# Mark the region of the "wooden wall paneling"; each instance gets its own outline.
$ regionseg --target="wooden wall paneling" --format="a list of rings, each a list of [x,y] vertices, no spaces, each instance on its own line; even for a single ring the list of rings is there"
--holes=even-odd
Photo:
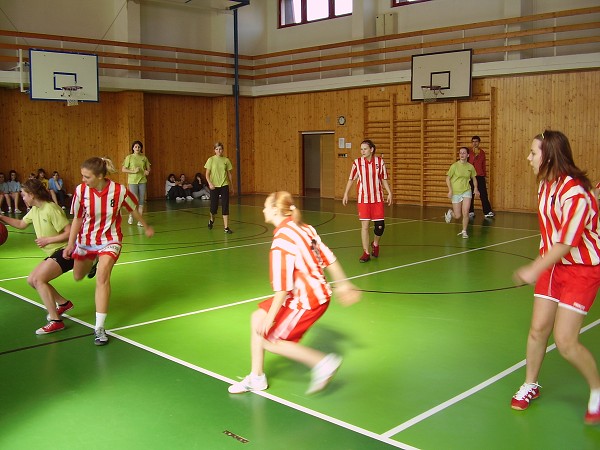
[[[394,161],[393,156],[392,124],[393,110],[393,96],[386,96],[388,98],[371,100],[366,95],[363,101],[365,139],[371,139],[376,147],[376,154],[383,158],[388,171],[388,175],[394,198],[396,195],[393,188]]]
[[[394,152],[393,157],[393,184],[392,188],[395,199],[398,203],[423,204],[423,167],[422,124],[423,104],[419,102],[403,103],[395,102],[393,129]]]

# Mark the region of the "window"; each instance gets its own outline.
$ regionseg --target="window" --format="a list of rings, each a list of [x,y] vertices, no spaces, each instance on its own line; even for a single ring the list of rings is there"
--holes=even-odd
[[[409,5],[410,4],[425,2],[431,0],[392,0],[392,7]]]
[[[279,0],[279,26],[283,27],[329,19],[352,14],[352,0]]]

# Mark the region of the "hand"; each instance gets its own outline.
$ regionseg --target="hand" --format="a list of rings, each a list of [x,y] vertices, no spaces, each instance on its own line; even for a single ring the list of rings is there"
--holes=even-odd
[[[51,243],[49,238],[47,237],[43,237],[35,239],[35,243],[39,246],[37,247],[43,248],[50,243]]]
[[[256,333],[261,336],[264,337],[266,336],[273,325],[273,319],[271,318],[267,315],[262,322],[260,322],[255,330]]]
[[[392,192],[388,193],[387,202],[389,206],[392,206],[393,203],[392,198],[392,193],[390,193]]]
[[[74,249],[74,245],[67,245],[63,251],[63,258],[67,259],[71,259],[71,256]]]
[[[149,170],[145,170],[144,173],[145,176],[148,176],[150,172]]]
[[[347,205],[348,201],[348,195],[346,192],[343,197],[342,202],[344,206]]]
[[[474,190],[474,194],[476,198],[479,198],[480,196],[480,192],[478,190]]]
[[[210,190],[214,190],[215,188],[215,187],[210,181],[208,182],[209,188]]]
[[[362,292],[357,289],[353,284],[349,283],[344,283],[346,284],[336,286],[334,291],[336,300],[342,305],[347,307],[352,305],[360,301],[362,296]]]
[[[513,279],[516,284],[520,284],[524,283],[529,284],[535,284],[539,275],[533,268],[531,264],[520,268],[515,271],[513,275]]]
[[[145,235],[149,238],[151,238],[154,234],[154,230],[151,226],[145,225],[144,230],[145,228]]]
[[[452,191],[450,190],[447,195],[448,198],[451,199],[453,194],[452,195]]]

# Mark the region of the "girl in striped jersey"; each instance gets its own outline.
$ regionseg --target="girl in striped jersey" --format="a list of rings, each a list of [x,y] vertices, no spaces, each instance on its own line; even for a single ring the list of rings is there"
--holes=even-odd
[[[540,254],[532,263],[517,270],[515,274],[515,281],[535,284],[533,314],[527,344],[527,361],[525,382],[511,400],[512,409],[525,410],[532,400],[540,396],[538,377],[550,334],[553,330],[555,342],[560,354],[582,374],[590,386],[591,393],[584,421],[588,424],[600,423],[600,377],[594,357],[579,341],[579,334],[585,316],[593,303],[600,285],[600,247],[598,205],[592,193],[592,186],[585,173],[575,165],[569,141],[562,132],[547,130],[533,140],[528,158],[539,182],[538,199],[538,213],[541,231]]]
[[[109,299],[111,290],[110,281],[111,272],[120,254],[122,246],[121,215],[121,208],[125,207],[136,220],[142,223],[147,237],[151,237],[155,232],[147,224],[137,208],[137,198],[124,186],[106,178],[107,173],[117,173],[110,159],[96,157],[86,160],[81,167],[82,183],[76,189],[73,198],[71,212],[74,216],[68,242],[63,256],[74,259],[73,275],[77,282],[89,273],[97,258],[97,269],[95,299],[96,310],[95,345],[104,345],[109,342],[105,332],[104,325],[108,310]]]
[[[270,252],[270,277],[275,296],[259,304],[259,309],[253,313],[251,320],[251,373],[240,382],[232,384],[228,389],[230,393],[239,393],[265,390],[268,386],[266,376],[263,371],[265,350],[305,364],[312,369],[312,380],[306,393],[310,394],[321,390],[326,386],[341,364],[341,357],[332,353],[327,355],[317,350],[303,346],[298,343],[302,336],[328,309],[331,291],[323,272],[326,267],[336,284],[336,298],[346,306],[358,301],[361,294],[347,279],[341,266],[331,251],[322,241],[312,226],[302,223],[300,211],[294,205],[290,193],[281,191],[271,194],[266,199],[263,211],[266,223],[275,225],[274,237]]]
[[[383,188],[385,188],[387,195],[386,201],[388,205],[392,206],[392,192],[387,181],[388,176],[385,164],[382,158],[374,155],[376,150],[375,144],[370,140],[364,140],[361,144],[361,158],[356,159],[353,163],[349,179],[347,183],[342,201],[343,205],[347,205],[349,191],[354,181],[357,180],[357,196],[359,220],[361,221],[361,240],[364,254],[358,260],[362,263],[369,261],[371,256],[379,257],[379,242],[385,228],[384,217],[384,199]],[[370,221],[374,221],[374,236],[373,241],[369,246],[370,240],[369,225]],[[371,252],[368,251],[371,246]]]

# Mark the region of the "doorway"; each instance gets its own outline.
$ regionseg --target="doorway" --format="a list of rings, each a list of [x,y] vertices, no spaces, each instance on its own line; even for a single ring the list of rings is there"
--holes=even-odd
[[[302,192],[305,197],[335,198],[335,173],[334,166],[335,162],[334,155],[335,150],[334,145],[334,132],[304,132],[302,135],[303,187]]]

